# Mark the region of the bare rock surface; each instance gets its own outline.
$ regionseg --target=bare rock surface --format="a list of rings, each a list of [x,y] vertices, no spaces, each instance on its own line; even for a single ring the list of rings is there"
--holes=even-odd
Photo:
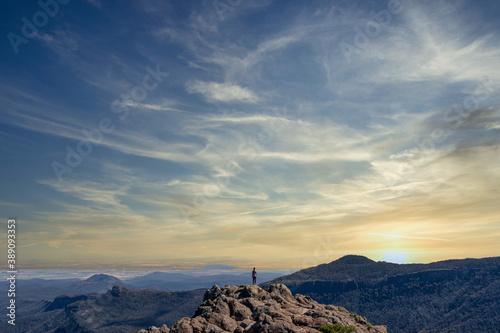
[[[352,332],[387,333],[385,326],[371,326],[366,319],[337,306],[319,304],[309,297],[298,294],[293,295],[284,284],[272,284],[265,290],[255,285],[229,286],[222,288],[215,285],[205,293],[203,302],[191,318],[185,317],[181,319],[169,329],[165,325],[161,328],[152,327],[139,333],[221,333],[229,332],[240,333],[255,333],[259,332],[270,333],[300,332],[307,333],[318,332],[321,326],[334,325],[351,326]]]

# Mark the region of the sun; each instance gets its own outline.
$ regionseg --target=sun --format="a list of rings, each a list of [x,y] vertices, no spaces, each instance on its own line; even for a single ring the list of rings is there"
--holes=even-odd
[[[408,256],[406,252],[386,252],[383,257],[382,260],[383,261],[400,264],[406,264],[407,262],[407,258]]]

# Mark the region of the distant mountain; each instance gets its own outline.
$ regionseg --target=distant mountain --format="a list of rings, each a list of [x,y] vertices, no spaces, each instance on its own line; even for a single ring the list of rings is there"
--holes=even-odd
[[[218,264],[220,265],[207,265],[203,267],[203,270],[233,270],[238,268],[234,266],[225,265],[222,265]]]
[[[293,295],[284,284],[272,284],[265,290],[256,285],[227,286],[221,289],[217,285],[206,291],[203,301],[192,317],[182,318],[169,329],[165,324],[161,328],[153,327],[142,330],[136,333],[203,333],[207,332],[264,333],[277,333],[298,332],[307,333],[334,332],[383,333],[387,332],[385,326],[373,326],[364,318],[341,307],[330,305],[323,305],[316,302],[309,297],[297,294]]]
[[[109,289],[116,285],[120,285],[129,288],[135,287],[128,283],[123,281],[118,278],[111,275],[103,274],[96,274],[84,280],[77,282],[71,285],[66,288],[69,293],[76,294],[99,293],[105,292]]]
[[[124,281],[111,275],[105,274],[96,274],[84,280],[72,278],[68,279],[18,279],[17,284],[18,290],[16,297],[17,308],[16,313],[17,318],[34,315],[44,311],[48,304],[61,295],[86,295],[94,293],[104,293],[115,285],[121,285],[130,290],[137,289],[148,289],[182,291],[213,287],[214,284],[223,285],[245,284],[251,282],[250,273],[242,274],[224,274],[212,275],[208,274],[197,276],[173,272],[154,272],[149,274],[128,279]],[[277,277],[282,274],[262,272],[259,276],[259,281],[266,281]],[[9,300],[6,293],[0,295],[0,307],[7,307]],[[8,281],[0,281],[0,288],[8,291]],[[0,317],[0,323],[7,321],[8,317]]]
[[[21,288],[43,288],[60,287],[64,287],[81,281],[82,280],[77,278],[57,279],[50,279],[34,278],[29,279],[17,279],[16,284]],[[6,286],[10,283],[7,281],[0,281],[0,287]]]
[[[105,274],[96,274],[84,280],[71,278],[73,279],[19,279],[17,282],[16,303],[17,307],[16,312],[16,318],[24,320],[24,317],[35,315],[44,312],[54,298],[58,299],[59,295],[86,295],[96,293],[104,293],[115,285],[123,285],[128,288],[134,288],[133,286],[113,276]],[[0,295],[0,306],[6,307],[8,304],[7,294]],[[0,318],[0,323],[8,320],[7,316]]]
[[[111,275],[103,274],[96,274],[77,284],[93,284],[106,283],[121,282],[121,280]]]
[[[23,298],[30,300],[40,300],[44,299],[49,300],[58,295],[62,293],[61,291],[65,288],[67,288],[76,283],[82,280],[73,278],[67,279],[46,279],[35,278],[31,279],[19,279],[15,282],[18,288],[19,294],[23,296]],[[0,289],[5,290],[9,282],[6,280],[0,282]]]
[[[366,257],[358,255],[347,255],[335,261],[337,264],[354,265],[362,265],[375,263],[376,262]]]
[[[285,283],[292,292],[307,295],[322,303],[339,305],[366,316],[375,323],[387,325],[389,332],[433,332],[500,332],[500,261],[500,257],[477,259],[449,260],[425,264],[406,264],[402,265],[384,262],[376,262],[361,256],[348,255],[330,263],[302,270],[260,285],[265,287],[273,283]]]
[[[7,333],[21,332],[26,333],[63,333],[67,332],[78,333],[128,333],[150,325],[174,324],[179,318],[192,314],[203,299],[204,289],[184,292],[159,291],[155,290],[129,290],[120,286],[115,286],[104,294],[68,295],[57,296],[52,302],[47,302],[44,308],[34,314],[18,319],[15,327],[4,322],[0,324],[0,332]],[[97,277],[91,281],[98,283],[106,282],[108,278],[104,277]]]
[[[155,272],[125,280],[131,285],[137,288],[144,288],[162,290],[170,290],[174,291],[191,290],[201,288],[209,288],[216,284],[224,286],[227,285],[239,285],[251,283],[251,276],[250,272],[241,274],[224,274],[193,276],[180,273],[160,272]],[[263,282],[271,280],[282,275],[279,273],[262,272],[258,274],[258,280]]]
[[[43,310],[52,299],[57,296],[66,293],[76,293],[69,288],[74,284],[81,281],[80,279],[71,278],[69,279],[41,279],[35,278],[33,279],[18,279],[16,282],[16,302],[17,306],[16,313],[16,317],[19,318],[37,313]],[[7,297],[7,293],[2,293],[0,296],[0,306],[3,307],[8,305],[9,300]],[[3,280],[0,284],[0,290],[9,290]],[[0,322],[6,321],[9,317],[0,316]]]

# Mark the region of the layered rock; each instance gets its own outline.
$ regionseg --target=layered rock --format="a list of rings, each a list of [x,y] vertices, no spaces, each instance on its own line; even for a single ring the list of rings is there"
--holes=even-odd
[[[341,307],[319,304],[309,297],[298,294],[293,295],[284,284],[272,284],[265,290],[256,285],[228,286],[221,288],[214,286],[205,293],[203,303],[198,308],[192,318],[182,318],[169,330],[165,325],[160,328],[152,327],[147,330],[142,330],[138,333],[218,333],[227,332],[242,333],[267,332],[271,333],[292,332],[318,332],[320,327],[329,325],[344,326],[351,326],[351,332],[365,332],[370,333],[381,332],[386,333],[386,328],[382,326],[372,326],[362,317],[354,314]]]

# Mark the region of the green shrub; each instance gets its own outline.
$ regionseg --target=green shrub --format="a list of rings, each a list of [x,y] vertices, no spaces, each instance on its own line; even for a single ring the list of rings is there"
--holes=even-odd
[[[320,332],[325,333],[348,333],[355,332],[356,330],[356,328],[352,326],[344,326],[340,324],[332,324],[334,325],[322,326],[319,329]]]

